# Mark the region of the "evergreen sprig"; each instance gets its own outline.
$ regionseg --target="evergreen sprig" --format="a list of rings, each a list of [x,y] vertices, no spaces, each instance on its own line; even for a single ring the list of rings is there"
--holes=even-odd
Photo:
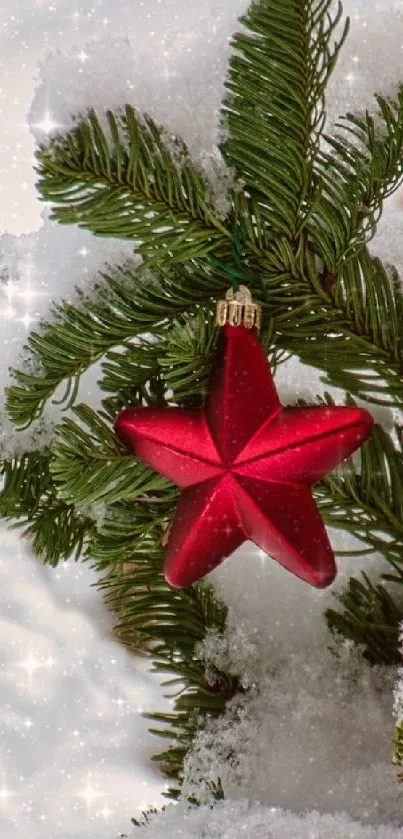
[[[341,3],[333,18],[330,12],[331,0],[299,0],[273,0],[269,3],[253,3],[239,20],[249,32],[236,33],[231,43],[235,51],[231,58],[226,84],[227,94],[222,105],[222,122],[224,134],[221,150],[225,160],[247,184],[248,193],[252,196],[273,236],[284,235],[289,240],[295,240],[306,222],[309,203],[311,172],[324,120],[324,89],[348,30],[347,19],[338,43],[331,44],[334,32],[342,14]]]
[[[403,88],[399,86],[396,100],[388,100],[378,95],[374,96],[378,106],[375,119],[367,110],[364,116],[349,113],[338,120],[337,127],[342,130],[334,135],[323,134],[323,142],[328,148],[321,148],[315,159],[314,178],[318,185],[318,199],[313,203],[308,224],[308,229],[317,254],[321,256],[329,272],[337,272],[356,251],[374,235],[385,199],[393,193],[400,184],[403,174]]]
[[[148,648],[153,660],[153,670],[172,676],[162,684],[173,690],[173,712],[147,714],[143,715],[154,724],[150,731],[171,741],[169,747],[155,755],[153,759],[160,764],[167,778],[180,782],[184,758],[198,729],[208,717],[222,713],[226,703],[240,688],[238,679],[217,670],[214,683],[206,678],[204,661],[196,654],[195,649],[211,628],[223,633],[226,625],[227,609],[208,583],[202,582],[187,589],[172,589],[166,582],[162,574],[163,552],[161,537],[175,505],[162,493],[133,503],[119,502],[111,505],[109,514],[101,524],[88,556],[96,570],[106,570],[106,574],[96,585],[105,592],[105,602],[119,618],[114,630],[122,643],[129,647]],[[168,792],[169,797],[177,797],[180,788],[172,787]],[[178,495],[174,490],[174,501]]]
[[[178,137],[168,137],[149,115],[140,116],[132,106],[127,105],[123,113],[115,114],[111,110],[106,113],[108,133],[93,110],[70,132],[49,147],[41,148],[37,154],[39,179],[38,186],[41,197],[53,204],[52,217],[62,223],[74,223],[98,235],[135,240],[140,254],[153,262],[181,261],[222,249],[229,235],[214,210],[211,197],[212,189],[201,171],[194,165],[184,142]]]
[[[397,272],[392,267],[386,269],[379,259],[370,255],[365,244],[356,250],[355,258],[345,262],[337,274],[331,274],[321,265],[318,270],[318,262],[308,243],[301,241],[300,252],[296,255],[279,242],[277,259],[274,263],[265,256],[260,257],[259,264],[264,273],[264,300],[274,322],[276,342],[285,350],[298,356],[303,362],[324,371],[323,383],[343,388],[357,397],[375,403],[398,407],[402,405],[403,357],[402,331],[400,325],[403,321],[403,299],[398,287]]]
[[[367,575],[363,573],[363,581],[351,578],[344,592],[336,596],[337,601],[342,607],[343,611],[339,612],[332,609],[326,611],[327,622],[332,632],[336,638],[348,638],[361,647],[365,658],[372,664],[397,664],[401,662],[401,654],[399,648],[399,625],[403,615],[402,603],[398,607],[386,588],[380,584],[374,585]]]
[[[352,577],[341,595],[337,596],[338,603],[344,608],[342,613],[330,609],[325,613],[331,631],[349,638],[362,646],[366,658],[373,663],[395,663],[401,660],[399,641],[399,627],[403,617],[403,492],[403,432],[400,426],[394,425],[393,437],[378,424],[360,451],[360,467],[350,458],[315,487],[315,497],[326,525],[349,531],[361,540],[368,550],[380,553],[388,563],[381,575],[381,583],[375,586],[364,572],[360,581]],[[387,571],[388,565],[393,570]]]
[[[75,420],[65,417],[56,430],[50,465],[50,471],[55,483],[59,499],[77,505],[110,504],[123,498],[134,500],[137,496],[170,489],[170,482],[150,469],[123,450],[112,431],[95,411],[84,405],[77,405],[72,409]]]
[[[400,768],[397,773],[398,780],[403,783],[403,722],[401,722],[396,726],[396,730],[394,744],[395,749],[394,754],[393,763]]]
[[[388,574],[387,578],[395,582],[403,582],[403,468],[402,433],[399,427],[395,426],[397,443],[393,443],[391,436],[378,424],[374,429],[371,436],[362,447],[360,453],[360,469],[354,458],[347,459],[337,470],[330,474],[316,486],[315,493],[322,515],[327,524],[332,527],[340,527],[352,533],[375,551],[381,552],[395,570],[395,575]]]
[[[158,377],[168,365],[157,360],[165,357],[161,348],[144,336],[151,330],[155,339],[161,338],[172,323],[172,318],[183,313],[193,317],[196,345],[201,346],[207,337],[203,318],[196,314],[204,304],[207,319],[212,313],[212,292],[218,297],[223,295],[223,269],[195,261],[188,265],[159,272],[159,281],[152,283],[139,276],[137,268],[126,268],[104,277],[92,298],[79,292],[80,305],[62,303],[54,307],[54,319],[29,336],[27,349],[40,372],[36,374],[14,369],[13,374],[17,383],[7,387],[7,405],[9,416],[17,426],[23,427],[40,416],[48,400],[65,380],[69,384],[60,400],[68,406],[74,402],[82,373],[99,359],[105,357],[102,389],[120,392],[120,405],[136,399],[136,381],[141,383],[143,397],[151,372]],[[324,370],[324,383],[345,388],[355,396],[382,404],[400,406],[402,398],[401,380],[403,360],[402,339],[399,325],[403,320],[403,297],[398,293],[396,272],[388,273],[378,258],[371,257],[364,245],[354,261],[350,261],[335,279],[328,293],[320,285],[320,276],[312,274],[312,264],[308,260],[303,275],[295,270],[294,277],[283,268],[283,273],[266,278],[263,297],[261,285],[252,280],[251,285],[256,298],[261,300],[264,313],[271,314],[270,343],[276,338],[279,348],[297,354],[303,362]],[[171,339],[171,369],[183,361],[179,348],[173,348]],[[204,356],[212,349],[210,337],[205,345]],[[115,352],[117,344],[126,349]]]
[[[358,397],[380,404],[402,407],[403,359],[403,345],[400,325],[403,321],[403,299],[398,286],[397,272],[392,268],[386,269],[378,258],[371,256],[366,247],[362,246],[356,252],[355,259],[348,260],[327,288],[335,316],[333,327],[327,322],[322,339],[317,336],[318,344],[314,347],[315,337],[302,336],[300,356],[306,363],[314,364],[321,351],[327,360],[321,367],[327,371],[323,381],[341,387]],[[291,340],[286,342],[290,350],[295,342]],[[340,354],[340,345],[344,348]]]
[[[40,372],[35,373],[18,370],[11,371],[17,383],[7,387],[7,411],[16,426],[23,428],[41,415],[47,402],[65,381],[68,385],[58,402],[66,407],[72,405],[77,395],[81,374],[119,345],[123,348],[130,346],[133,353],[132,343],[139,335],[144,339],[141,345],[143,362],[147,365],[153,348],[144,338],[145,333],[169,330],[172,318],[183,312],[195,312],[202,304],[212,307],[211,296],[222,294],[222,277],[217,278],[217,271],[207,266],[207,270],[195,270],[191,286],[184,285],[182,274],[175,271],[159,270],[159,281],[135,267],[118,269],[114,274],[104,274],[101,282],[97,283],[92,297],[77,289],[78,305],[66,302],[53,305],[52,320],[41,324],[41,329],[30,334],[25,350],[32,362],[31,366]],[[105,389],[120,390],[116,379],[105,384]],[[137,381],[140,374],[143,384],[147,381],[142,373],[137,372]],[[117,358],[112,351],[111,362]]]
[[[51,455],[50,448],[40,451],[28,452],[11,459],[1,460],[0,469],[3,485],[0,495],[0,516],[11,523],[12,527],[22,527],[24,536],[31,539],[33,548],[36,554],[49,564],[56,566],[60,560],[67,559],[73,554],[78,558],[81,554],[94,529],[94,523],[91,516],[77,510],[74,503],[69,504],[61,499],[51,475],[50,466]]]

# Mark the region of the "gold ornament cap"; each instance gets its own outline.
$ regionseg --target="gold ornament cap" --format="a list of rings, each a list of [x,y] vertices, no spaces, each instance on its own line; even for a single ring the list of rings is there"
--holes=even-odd
[[[243,325],[249,329],[255,327],[260,330],[261,324],[261,306],[253,302],[250,291],[245,285],[240,285],[236,292],[231,288],[227,291],[225,299],[217,301],[216,308],[216,325],[221,327],[228,323],[233,326]]]

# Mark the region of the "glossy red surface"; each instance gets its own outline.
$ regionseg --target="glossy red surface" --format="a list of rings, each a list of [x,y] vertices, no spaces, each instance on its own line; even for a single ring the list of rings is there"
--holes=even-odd
[[[373,426],[372,416],[361,408],[320,406],[283,408],[280,404],[268,362],[255,333],[244,328],[227,325],[220,331],[205,403],[200,409],[129,407],[121,412],[115,423],[116,432],[142,460],[183,488],[166,549],[165,577],[173,587],[187,587],[212,570],[248,538],[291,572],[314,586],[326,587],[336,575],[336,565],[327,533],[309,488],[352,453],[369,435]]]

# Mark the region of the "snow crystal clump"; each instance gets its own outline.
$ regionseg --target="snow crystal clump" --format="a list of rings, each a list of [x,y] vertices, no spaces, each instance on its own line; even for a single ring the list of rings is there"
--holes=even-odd
[[[256,687],[232,700],[221,718],[210,720],[197,737],[185,763],[183,794],[187,797],[194,795],[199,799],[208,793],[208,783],[221,780],[226,797],[247,797],[265,804],[301,812],[314,809],[323,813],[346,810],[350,817],[368,823],[402,823],[401,791],[391,762],[393,733],[392,696],[396,668],[371,667],[351,645],[332,646],[329,637],[327,646],[320,641],[297,651],[288,649],[286,644],[266,642],[266,653],[255,670]],[[238,661],[249,654],[238,649]]]
[[[372,827],[353,820],[344,812],[323,815],[314,810],[300,815],[280,808],[266,806],[243,799],[236,801],[229,799],[218,803],[212,810],[208,805],[197,808],[189,807],[183,803],[169,807],[165,811],[149,818],[145,839],[247,839],[305,839],[401,839],[402,830],[384,825]],[[143,834],[136,829],[128,835],[128,839],[136,839]]]

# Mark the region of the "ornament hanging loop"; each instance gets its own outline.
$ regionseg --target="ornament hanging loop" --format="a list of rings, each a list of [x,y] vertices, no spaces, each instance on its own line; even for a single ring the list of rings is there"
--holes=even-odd
[[[231,288],[227,291],[225,299],[217,301],[216,308],[216,325],[221,327],[228,323],[233,326],[238,326],[243,325],[249,329],[255,327],[260,330],[261,324],[261,306],[253,302],[249,289],[241,284],[236,292]]]

